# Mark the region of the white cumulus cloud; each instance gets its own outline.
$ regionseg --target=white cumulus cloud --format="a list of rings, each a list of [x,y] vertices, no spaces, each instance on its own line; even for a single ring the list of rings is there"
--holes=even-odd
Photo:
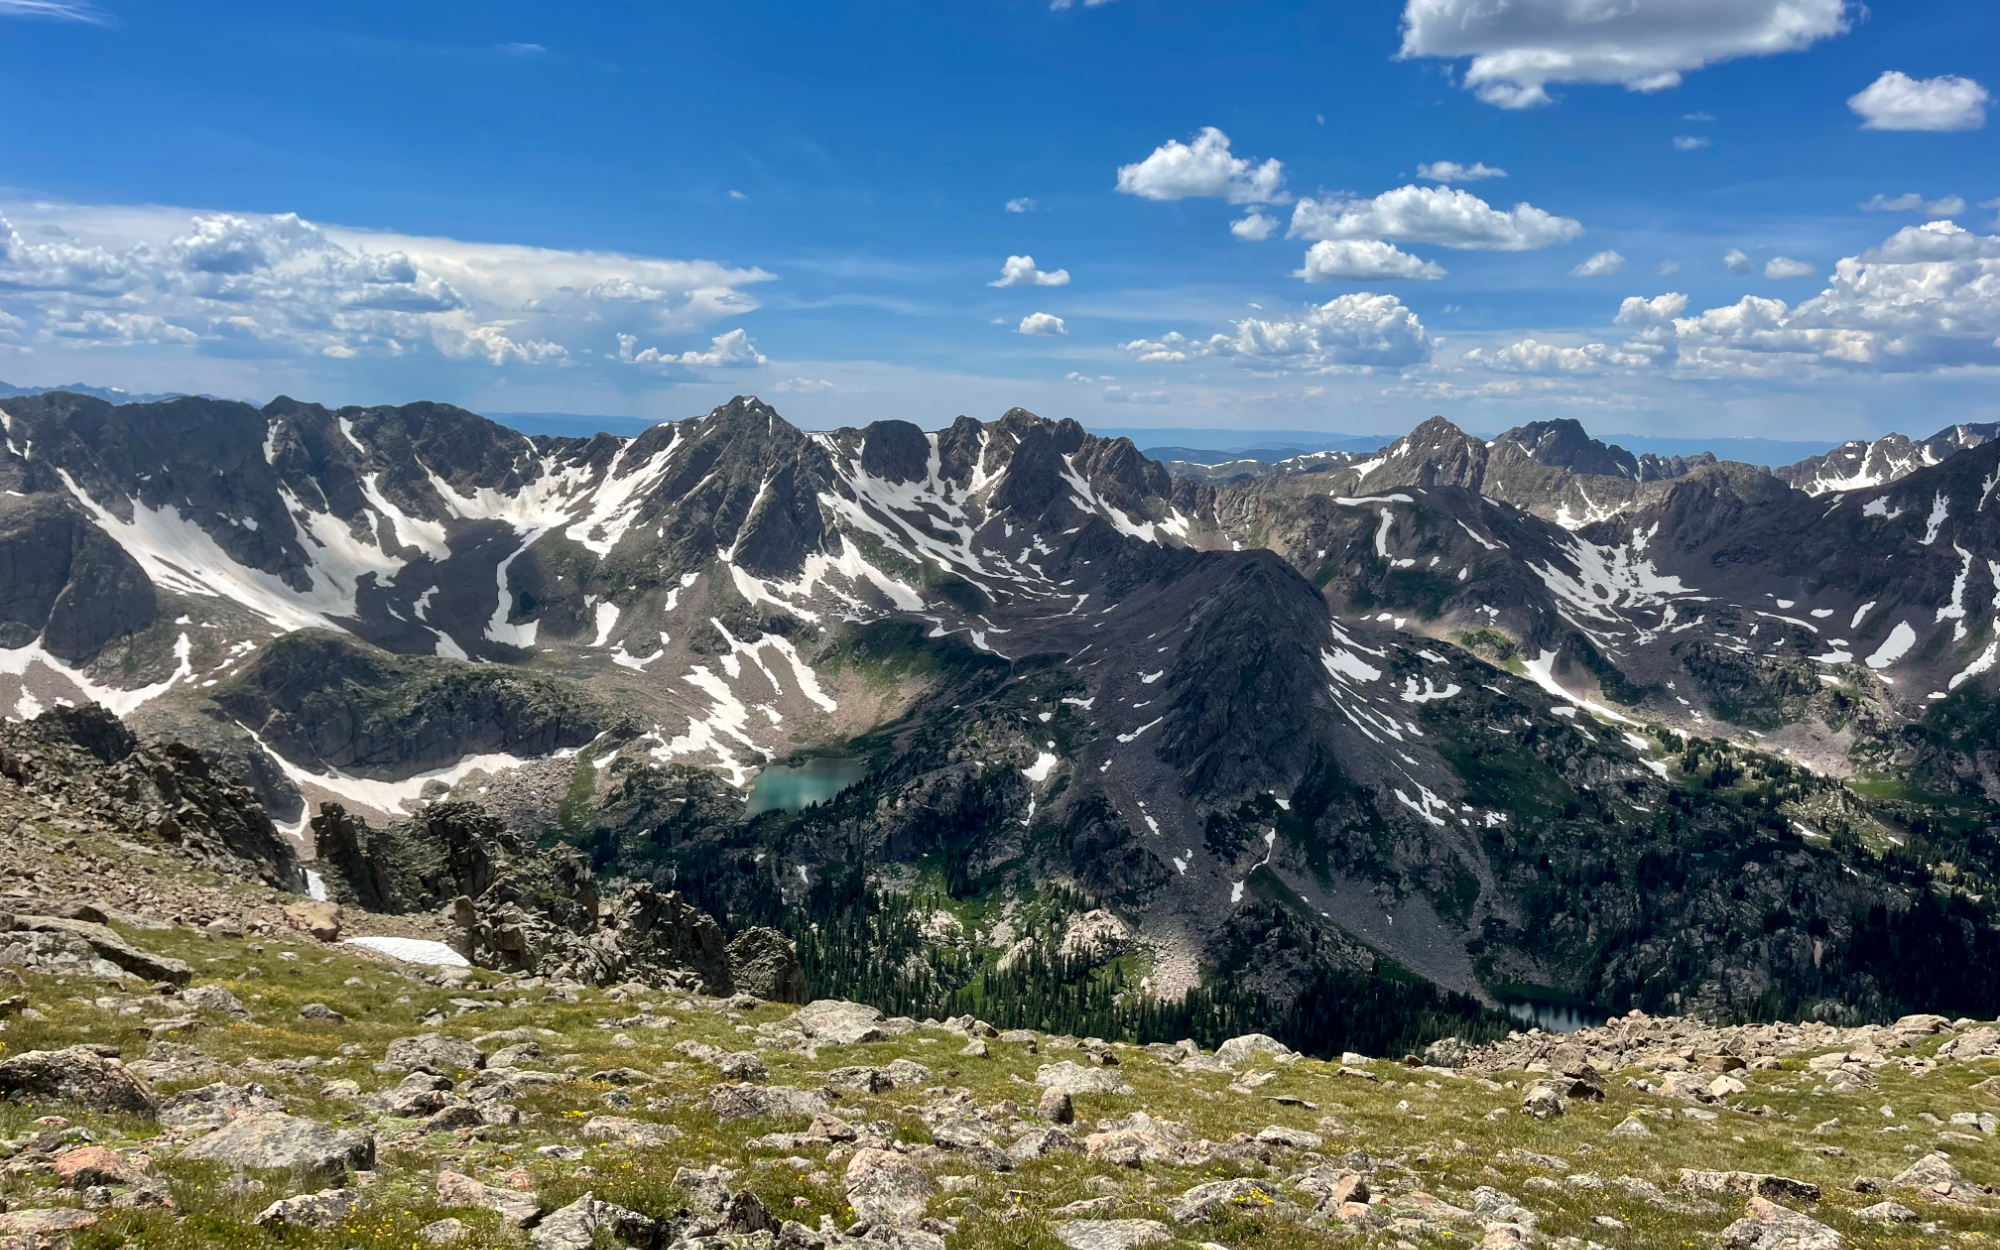
[[[1628,297],[1622,301],[1619,313],[1615,316],[1615,323],[1638,330],[1651,330],[1671,327],[1673,321],[1686,310],[1688,297],[1680,293],[1668,293],[1650,299],[1643,297]]]
[[[1469,166],[1447,160],[1418,164],[1418,174],[1422,179],[1443,183],[1470,181],[1507,177],[1507,171],[1477,161]]]
[[[1615,321],[1633,331],[1627,347],[1659,347],[1680,374],[1690,376],[1771,376],[1816,371],[1921,372],[1967,366],[2000,367],[2000,236],[1981,236],[1943,220],[1903,228],[1877,248],[1840,260],[1822,292],[1793,306],[1780,299],[1746,296],[1734,303],[1687,316],[1685,295],[1626,299]]]
[[[1033,211],[1037,206],[1037,201],[1030,197],[1016,197],[1005,202],[1004,209],[1007,213],[1022,214]]]
[[[1864,211],[1877,212],[1920,212],[1935,218],[1956,216],[1964,212],[1967,206],[1966,201],[1958,196],[1947,196],[1937,200],[1927,200],[1919,194],[1912,192],[1893,197],[1878,194],[1858,206]]]
[[[1906,131],[1959,131],[1983,128],[1986,108],[1991,96],[1985,87],[1968,77],[1944,76],[1919,80],[1894,70],[1885,72],[1869,86],[1847,100],[1851,109],[1864,119],[1864,129]]]
[[[1231,154],[1229,137],[1217,127],[1205,127],[1189,145],[1171,139],[1140,162],[1118,168],[1117,191],[1163,202],[1194,197],[1220,197],[1231,203],[1252,204],[1284,202],[1282,163],[1272,158],[1260,164]]]
[[[1343,239],[1317,241],[1306,253],[1302,268],[1292,275],[1313,283],[1352,280],[1407,279],[1435,280],[1444,277],[1447,271],[1440,266],[1404,252],[1387,242],[1369,239]]]
[[[1458,249],[1508,251],[1533,250],[1571,241],[1583,234],[1582,223],[1521,202],[1511,210],[1497,209],[1470,192],[1450,187],[1421,187],[1410,185],[1367,199],[1301,199],[1294,210],[1289,236],[1318,240],[1375,239],[1430,243]]]
[[[1817,269],[1810,263],[1782,256],[1777,256],[1768,261],[1763,272],[1766,279],[1792,279],[1814,277]]]
[[[1066,270],[1060,269],[1045,271],[1038,268],[1031,256],[1008,256],[1003,264],[1001,277],[987,285],[994,287],[1062,286],[1069,283],[1070,275]]]
[[[1675,149],[1679,151],[1696,151],[1711,146],[1712,140],[1707,137],[1699,136],[1680,135],[1675,137],[1672,142]]]
[[[1659,276],[1668,277],[1678,273],[1681,268],[1679,262],[1672,260],[1664,260],[1655,265],[1655,271]]]
[[[1638,368],[1651,365],[1655,358],[1647,352],[1612,347],[1602,343],[1589,343],[1572,347],[1562,347],[1528,338],[1490,352],[1483,349],[1474,349],[1462,355],[1465,362],[1498,373],[1540,376],[1594,375],[1618,368]]]
[[[138,343],[194,345],[235,359],[405,357],[415,354],[499,364],[572,365],[609,334],[683,333],[757,308],[743,288],[772,275],[704,261],[679,261],[379,233],[315,224],[291,214],[216,213],[167,208],[33,204],[9,206],[0,218],[0,311],[24,324],[23,340],[108,348]]]
[[[1320,305],[1309,305],[1297,315],[1274,318],[1248,318],[1235,322],[1235,332],[1199,339],[1172,332],[1157,340],[1135,340],[1119,346],[1142,362],[1180,362],[1199,357],[1221,357],[1255,369],[1281,368],[1320,371],[1361,367],[1401,368],[1428,360],[1433,341],[1417,316],[1394,296],[1368,292],[1341,295]]]
[[[1276,219],[1260,212],[1253,211],[1246,216],[1231,223],[1230,230],[1235,237],[1247,241],[1262,241],[1268,239],[1276,230],[1281,223]]]
[[[1731,249],[1723,256],[1723,264],[1733,274],[1740,276],[1747,276],[1754,271],[1754,264],[1748,255],[1739,249]]]
[[[1023,318],[1018,327],[1018,333],[1031,336],[1066,336],[1068,332],[1064,320],[1057,316],[1043,312],[1034,312]]]
[[[1571,269],[1569,274],[1574,277],[1589,278],[1614,276],[1622,273],[1627,259],[1615,250],[1604,250],[1591,256]]]
[[[782,393],[807,394],[827,393],[837,389],[831,381],[796,377],[782,380],[775,384],[775,391]]]
[[[1796,51],[1848,29],[1853,9],[1848,0],[1406,0],[1401,57],[1471,58],[1463,80],[1483,101],[1510,109],[1549,104],[1549,83],[1617,84],[1633,91],[1655,91],[1678,85],[1685,73],[1725,60]]]
[[[738,328],[712,338],[708,351],[687,350],[678,354],[653,348],[636,351],[636,336],[622,333],[618,335],[620,359],[636,365],[670,365],[716,367],[755,367],[767,363],[766,358],[757,351],[745,330]]]

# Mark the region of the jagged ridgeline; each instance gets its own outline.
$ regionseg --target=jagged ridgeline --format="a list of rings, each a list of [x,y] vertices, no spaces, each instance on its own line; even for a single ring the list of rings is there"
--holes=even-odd
[[[631,438],[529,438],[445,404],[346,409],[188,399],[125,405],[56,392],[0,403],[0,702],[17,718],[94,700],[125,718],[120,760],[163,757],[246,783],[259,820],[318,843],[326,887],[349,912],[433,929],[493,966],[599,983],[631,975],[865,999],[888,1009],[1143,1040],[1269,1032],[1307,1050],[1387,1052],[1504,1027],[1493,1008],[1883,1019],[1910,1012],[1982,1013],[2000,992],[1994,909],[2000,806],[1995,614],[2000,598],[2000,449],[1989,426],[1848,447],[1789,469],[1630,454],[1563,420],[1482,439],[1435,418],[1375,453],[1321,453],[1257,470],[1171,473],[1130,444],[1029,414],[805,433],[753,398]],[[225,843],[284,889],[306,887],[247,815]]]

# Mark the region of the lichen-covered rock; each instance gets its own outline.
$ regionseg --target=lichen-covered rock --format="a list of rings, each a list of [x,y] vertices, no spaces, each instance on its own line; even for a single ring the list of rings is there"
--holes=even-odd
[[[764,927],[752,927],[741,932],[728,944],[727,955],[733,983],[737,991],[765,1000],[790,1003],[803,1001],[806,989],[805,978],[793,943],[777,930]]]
[[[181,1091],[166,1097],[161,1101],[158,1117],[161,1123],[174,1128],[189,1128],[204,1125],[221,1125],[241,1115],[280,1112],[284,1110],[282,1102],[272,1097],[264,1086],[254,1083],[239,1086],[221,1082]]]
[[[818,1000],[803,1007],[791,1017],[790,1023],[807,1037],[821,1043],[833,1045],[848,1045],[887,1040],[891,1034],[879,1009],[866,1005],[835,1000]]]
[[[256,1216],[253,1222],[261,1227],[283,1228],[288,1227],[324,1229],[333,1227],[350,1215],[360,1203],[360,1191],[343,1188],[336,1188],[282,1199],[271,1204]]]
[[[936,1192],[936,1184],[922,1168],[907,1156],[885,1149],[864,1148],[855,1152],[845,1168],[845,1193],[858,1218],[872,1223],[892,1225],[912,1224],[923,1217],[929,1197]]]
[[[30,1051],[0,1060],[0,1097],[36,1104],[68,1104],[93,1110],[119,1112],[150,1117],[157,1115],[160,1101],[150,1086],[115,1058],[110,1058],[89,1047],[77,1046],[55,1051]]]
[[[530,1193],[487,1185],[461,1173],[442,1169],[437,1175],[436,1188],[438,1202],[443,1206],[475,1208],[494,1211],[509,1225],[516,1228],[526,1228],[540,1218],[544,1208]]]
[[[205,984],[186,990],[181,997],[184,1005],[198,1012],[213,1012],[241,1020],[248,1020],[252,1015],[230,990],[218,984]]]
[[[1140,1219],[1090,1220],[1071,1221],[1058,1225],[1055,1231],[1057,1239],[1070,1250],[1135,1250],[1139,1247],[1172,1240],[1174,1235],[1168,1226],[1157,1221]]]
[[[768,1116],[808,1120],[831,1111],[831,1103],[824,1092],[783,1086],[737,1084],[715,1086],[707,1102],[719,1120],[727,1120]]]
[[[595,1142],[615,1142],[647,1147],[659,1147],[683,1136],[682,1131],[675,1126],[622,1117],[601,1115],[592,1117],[583,1127],[581,1134],[584,1140]]]
[[[339,1130],[302,1117],[279,1113],[245,1114],[190,1145],[183,1152],[183,1158],[220,1163],[242,1169],[279,1169],[336,1180],[350,1168],[372,1168],[375,1157],[375,1135],[365,1130]]]
[[[88,921],[59,917],[19,914],[14,917],[14,927],[24,930],[72,935],[84,941],[102,958],[126,972],[154,981],[183,985],[192,979],[193,969],[183,961],[143,950],[130,944],[105,925]]]
[[[1066,1060],[1055,1064],[1044,1065],[1038,1069],[1035,1081],[1037,1085],[1069,1094],[1123,1094],[1132,1092],[1130,1087],[1115,1072],[1100,1068],[1088,1068]]]
[[[1898,1186],[1926,1188],[1942,1185],[1957,1185],[1962,1179],[1958,1171],[1943,1155],[1932,1153],[1924,1156],[1893,1178],[1891,1183]]]
[[[76,1189],[115,1184],[136,1185],[146,1183],[145,1174],[115,1151],[101,1146],[85,1146],[63,1152],[54,1160],[54,1172],[59,1182],[65,1187]]]
[[[398,1039],[390,1043],[385,1052],[384,1061],[398,1067],[441,1073],[462,1072],[484,1068],[486,1054],[474,1043],[434,1033],[426,1033]]]
[[[1525,1113],[1537,1119],[1546,1120],[1567,1114],[1567,1103],[1559,1091],[1557,1083],[1546,1080],[1539,1080],[1530,1083],[1524,1090],[1522,1108]]]
[[[1745,1172],[1681,1169],[1679,1176],[1679,1187],[1686,1192],[1701,1194],[1739,1194],[1801,1202],[1818,1202],[1822,1193],[1817,1184],[1776,1175]]]
[[[587,1193],[572,1203],[549,1214],[529,1234],[529,1243],[533,1250],[593,1250],[600,1232],[639,1250],[651,1250],[658,1240],[658,1225],[650,1218],[628,1208],[599,1200]]]
[[[1778,1205],[1762,1197],[1752,1197],[1746,1204],[1746,1216],[1724,1229],[1717,1244],[1727,1250],[1839,1250],[1845,1243],[1844,1238],[1835,1230],[1803,1214]]]
[[[1194,1186],[1167,1207],[1169,1215],[1177,1224],[1209,1219],[1221,1212],[1231,1210],[1258,1212],[1281,1203],[1282,1199],[1266,1184],[1251,1178],[1233,1178]]]
[[[1234,1068],[1246,1063],[1255,1055],[1264,1054],[1280,1061],[1296,1058],[1296,1053],[1283,1043],[1263,1034],[1249,1034],[1225,1040],[1216,1050],[1215,1060],[1229,1067]]]

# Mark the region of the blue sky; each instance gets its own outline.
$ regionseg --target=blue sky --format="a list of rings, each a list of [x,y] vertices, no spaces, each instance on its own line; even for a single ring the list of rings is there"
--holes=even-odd
[[[1829,439],[2000,417],[2000,207],[2000,157],[1989,125],[2000,12],[1989,0],[1851,7],[1838,0],[1452,0],[1228,5],[1160,0],[868,5],[166,4],[153,0],[0,0],[0,65],[11,101],[0,156],[0,380],[374,403],[435,397],[480,409],[680,417],[752,391],[807,425],[994,414],[1016,404],[1094,425],[1399,431],[1436,412],[1477,430],[1568,414],[1597,430]]]

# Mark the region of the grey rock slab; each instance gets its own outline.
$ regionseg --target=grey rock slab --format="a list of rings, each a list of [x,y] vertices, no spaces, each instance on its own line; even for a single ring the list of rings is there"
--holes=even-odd
[[[1180,1224],[1205,1219],[1224,1209],[1261,1209],[1272,1205],[1276,1200],[1272,1192],[1260,1182],[1247,1178],[1234,1178],[1193,1186],[1167,1208],[1170,1217]]]
[[[582,1128],[582,1138],[587,1141],[626,1144],[647,1147],[662,1146],[684,1135],[676,1126],[622,1117],[600,1115],[592,1117]]]
[[[888,1040],[894,1034],[880,1010],[866,1005],[834,1000],[818,1000],[800,1009],[788,1022],[807,1037],[823,1044],[846,1045]]]
[[[385,1062],[408,1069],[422,1068],[442,1072],[478,1070],[485,1065],[485,1053],[473,1043],[433,1033],[426,1033],[394,1040],[390,1043],[385,1053]]]
[[[251,1012],[225,987],[214,983],[192,987],[181,995],[181,1001],[186,1007],[199,1012],[212,1012],[246,1020],[250,1018]]]
[[[709,1104],[712,1111],[722,1120],[768,1116],[807,1119],[831,1112],[831,1101],[823,1091],[798,1089],[786,1086],[718,1085],[711,1090]]]
[[[1052,1087],[1044,1089],[1038,1101],[1037,1112],[1040,1117],[1054,1124],[1069,1124],[1074,1122],[1074,1110],[1072,1100],[1068,1090]]]
[[[1255,1140],[1263,1144],[1304,1151],[1319,1150],[1324,1144],[1324,1138],[1319,1134],[1304,1130],[1280,1126],[1269,1126],[1255,1134]]]
[[[1031,1131],[1013,1142],[1007,1152],[1016,1163],[1024,1163],[1059,1150],[1079,1151],[1083,1149],[1082,1144],[1062,1127]]]
[[[1767,1199],[1807,1202],[1818,1202],[1821,1191],[1817,1184],[1774,1175],[1734,1171],[1714,1171],[1682,1169],[1679,1175],[1679,1188],[1691,1193],[1719,1194],[1730,1193],[1753,1195]]]
[[[863,1147],[849,1161],[844,1175],[846,1194],[859,1219],[870,1223],[894,1225],[912,1224],[923,1217],[928,1199],[936,1190],[936,1183],[914,1160],[893,1151]]]
[[[589,1193],[549,1215],[529,1233],[529,1243],[533,1250],[593,1250],[600,1230],[625,1243],[650,1246],[657,1237],[657,1225],[649,1218],[627,1208],[599,1200]]]
[[[1173,1239],[1173,1233],[1168,1226],[1155,1220],[1130,1220],[1086,1220],[1070,1221],[1057,1226],[1054,1234],[1070,1250],[1129,1250]]]
[[[360,1196],[358,1191],[345,1188],[335,1188],[314,1193],[285,1198],[271,1204],[255,1217],[253,1222],[260,1227],[292,1227],[322,1229],[331,1228],[350,1215],[359,1204]]]
[[[1956,1168],[1942,1155],[1934,1153],[1924,1156],[1893,1178],[1891,1183],[1898,1186],[1927,1187],[1942,1184],[1958,1184],[1962,1179]]]
[[[55,1051],[28,1051],[0,1061],[0,1096],[33,1104],[42,1102],[67,1104],[98,1111],[117,1112],[152,1117],[159,1111],[159,1098],[148,1084],[114,1058],[108,1058],[87,1047],[77,1046]]]
[[[253,1083],[240,1086],[219,1082],[173,1094],[162,1100],[158,1116],[161,1123],[176,1128],[187,1128],[205,1124],[219,1125],[246,1113],[283,1113],[283,1102],[271,1097],[266,1087]]]
[[[1066,1059],[1059,1063],[1040,1066],[1034,1082],[1039,1086],[1062,1091],[1069,1094],[1128,1094],[1134,1091],[1115,1073],[1105,1069],[1084,1067]]]
[[[1752,1197],[1746,1205],[1746,1215],[1723,1230],[1717,1243],[1724,1250],[1841,1250],[1846,1241],[1837,1231],[1809,1217],[1760,1197]]]
[[[67,934],[82,939],[101,957],[127,972],[150,980],[185,985],[194,977],[192,966],[180,960],[155,954],[130,945],[106,926],[88,921],[46,916],[16,915],[15,928],[29,931]]]
[[[541,1216],[544,1207],[529,1193],[487,1185],[456,1171],[445,1170],[438,1173],[436,1184],[438,1199],[441,1205],[484,1209],[498,1213],[507,1224],[517,1228],[525,1228],[535,1223]]]
[[[219,1163],[242,1169],[278,1169],[331,1178],[340,1177],[348,1168],[365,1169],[372,1167],[375,1159],[375,1138],[367,1130],[338,1130],[305,1118],[281,1113],[245,1114],[186,1147],[182,1158]]]
[[[1295,1053],[1286,1045],[1267,1035],[1258,1033],[1244,1035],[1226,1040],[1216,1049],[1215,1060],[1232,1068],[1239,1066],[1258,1054],[1266,1054],[1280,1061],[1295,1057]]]
[[[907,1087],[922,1088],[930,1085],[933,1079],[931,1069],[910,1059],[898,1059],[893,1061],[882,1070],[894,1087],[900,1088]]]

